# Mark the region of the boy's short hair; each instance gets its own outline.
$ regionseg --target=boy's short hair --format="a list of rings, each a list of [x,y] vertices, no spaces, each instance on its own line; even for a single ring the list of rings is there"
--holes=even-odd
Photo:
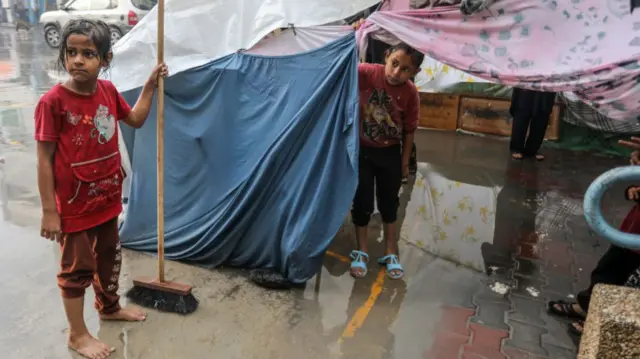
[[[396,51],[403,51],[412,58],[412,61],[415,67],[418,68],[421,66],[424,60],[424,54],[412,47],[405,43],[400,43],[390,47],[387,51],[388,56]]]

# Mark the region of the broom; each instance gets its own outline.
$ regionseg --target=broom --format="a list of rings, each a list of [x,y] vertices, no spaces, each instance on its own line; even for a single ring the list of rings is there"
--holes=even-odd
[[[158,240],[157,244],[158,260],[158,278],[140,277],[133,280],[134,285],[126,295],[131,301],[141,306],[155,309],[166,312],[172,312],[182,314],[189,314],[197,310],[198,300],[192,295],[192,286],[173,282],[165,281],[164,270],[164,202],[163,198],[164,190],[163,168],[164,158],[164,79],[161,75],[158,80],[157,101],[157,230]],[[158,20],[158,65],[164,61],[164,0],[159,0],[157,4]]]

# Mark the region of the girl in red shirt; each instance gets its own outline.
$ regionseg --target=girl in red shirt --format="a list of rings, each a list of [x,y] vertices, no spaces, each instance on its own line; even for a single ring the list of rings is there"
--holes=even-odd
[[[134,128],[142,127],[148,115],[159,76],[168,76],[167,66],[158,64],[145,84],[136,105],[131,109],[111,82],[98,79],[101,70],[108,68],[112,59],[110,29],[104,22],[82,19],[70,21],[63,31],[58,63],[69,75],[68,81],[55,86],[40,99],[35,112],[35,138],[37,142],[38,171],[38,184],[43,209],[41,236],[60,243],[62,254],[58,281],[69,326],[68,346],[86,358],[99,359],[108,357],[114,349],[91,336],[86,327],[83,315],[85,289],[92,284],[95,292],[95,306],[102,320],[143,321],[147,315],[139,309],[120,307],[117,291],[121,264],[121,256],[117,217],[122,212],[121,191],[124,174],[119,151],[117,121],[121,120]]]
[[[388,276],[394,280],[403,277],[404,270],[398,259],[398,244],[396,232],[396,224],[399,201],[398,196],[403,177],[408,175],[414,135],[418,122],[420,101],[417,89],[410,79],[419,72],[424,55],[405,44],[397,44],[386,51],[384,64],[359,64],[360,130],[359,178],[351,214],[355,226],[358,249],[351,252],[351,274],[355,277],[363,277],[367,272],[367,264],[369,257],[367,253],[367,227],[374,208],[374,196],[377,201],[377,206],[382,218],[384,235],[386,246],[385,255],[377,261],[386,267]]]

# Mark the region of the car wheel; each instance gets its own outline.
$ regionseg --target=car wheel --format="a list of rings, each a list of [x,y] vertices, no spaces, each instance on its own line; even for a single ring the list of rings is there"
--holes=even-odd
[[[53,48],[57,48],[60,46],[61,38],[59,30],[54,26],[50,26],[45,29],[44,34],[45,40],[48,45]]]
[[[110,30],[111,44],[113,45],[122,38],[122,34],[120,30],[119,29],[115,27],[111,27]]]

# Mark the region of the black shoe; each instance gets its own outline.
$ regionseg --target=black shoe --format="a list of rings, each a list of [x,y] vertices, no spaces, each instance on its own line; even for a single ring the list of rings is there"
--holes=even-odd
[[[279,290],[296,288],[300,288],[306,286],[303,284],[296,284],[291,282],[287,279],[280,273],[274,269],[266,268],[259,269],[254,269],[250,271],[249,278],[251,281],[260,286],[266,288]]]

